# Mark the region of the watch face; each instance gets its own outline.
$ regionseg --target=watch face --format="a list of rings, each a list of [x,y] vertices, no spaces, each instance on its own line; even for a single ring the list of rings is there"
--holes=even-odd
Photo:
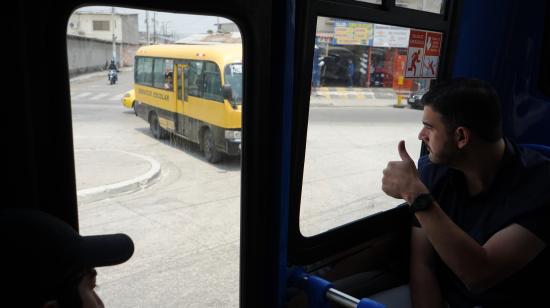
[[[414,200],[410,207],[411,212],[415,212],[425,210],[430,207],[433,202],[433,197],[429,194],[421,194]]]

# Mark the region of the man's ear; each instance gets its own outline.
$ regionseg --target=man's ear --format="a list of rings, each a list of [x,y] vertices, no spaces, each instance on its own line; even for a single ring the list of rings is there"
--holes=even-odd
[[[470,143],[471,133],[469,129],[465,127],[461,126],[460,126],[456,128],[454,133],[455,141],[456,144],[458,149],[462,149],[467,145]]]
[[[59,306],[58,302],[55,300],[52,300],[45,302],[42,307],[43,308],[58,308]]]

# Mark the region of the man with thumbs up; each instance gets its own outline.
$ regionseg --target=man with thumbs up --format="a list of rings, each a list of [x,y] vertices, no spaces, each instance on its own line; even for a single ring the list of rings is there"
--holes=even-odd
[[[410,281],[411,300],[414,307],[532,307],[546,301],[544,284],[536,281],[546,281],[550,274],[548,242],[550,219],[550,160],[539,153],[516,145],[502,136],[500,106],[497,94],[486,82],[461,79],[437,85],[424,95],[423,127],[418,136],[430,154],[419,158],[419,171],[407,152],[404,141],[398,143],[399,161],[390,161],[383,173],[382,188],[386,194],[406,201],[412,214]]]

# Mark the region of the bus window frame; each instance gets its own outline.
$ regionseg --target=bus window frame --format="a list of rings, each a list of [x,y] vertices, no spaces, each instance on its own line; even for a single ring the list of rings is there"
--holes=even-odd
[[[174,63],[176,70],[176,76],[177,76],[175,80],[176,84],[177,100],[183,100],[184,95],[182,95],[184,88],[184,79],[185,77],[184,72],[185,64],[182,64]]]
[[[396,231],[395,225],[408,227],[409,216],[406,206],[402,205],[334,228],[325,232],[309,237],[303,236],[299,228],[301,195],[305,157],[311,87],[295,87],[294,94],[293,118],[292,145],[289,221],[288,237],[289,241],[288,252],[289,260],[294,264],[308,264],[351,248],[379,235]],[[451,55],[450,48],[455,37],[452,27],[459,11],[457,1],[453,0],[446,1],[443,14],[439,14],[397,7],[394,1],[383,1],[381,5],[343,0],[336,3],[329,0],[309,0],[297,8],[298,14],[306,18],[297,20],[297,29],[303,30],[296,33],[296,41],[304,43],[296,45],[296,67],[312,67],[315,35],[318,16],[323,16],[418,29],[441,32],[444,36],[440,58],[440,66],[437,80],[447,79],[451,74]],[[294,85],[311,85],[311,70],[295,70]],[[352,234],[362,234],[362,236],[349,236]],[[395,220],[396,224],[388,223]]]
[[[539,85],[543,94],[550,97],[550,59],[548,56],[550,53],[550,5],[546,5],[545,21],[542,42],[541,62],[541,66],[540,75]]]

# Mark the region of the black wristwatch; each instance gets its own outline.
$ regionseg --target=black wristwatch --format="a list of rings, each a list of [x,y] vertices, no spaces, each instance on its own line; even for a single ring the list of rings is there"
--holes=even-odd
[[[434,200],[431,194],[427,193],[424,193],[417,196],[412,203],[409,208],[410,212],[413,213],[426,210],[432,205]]]

